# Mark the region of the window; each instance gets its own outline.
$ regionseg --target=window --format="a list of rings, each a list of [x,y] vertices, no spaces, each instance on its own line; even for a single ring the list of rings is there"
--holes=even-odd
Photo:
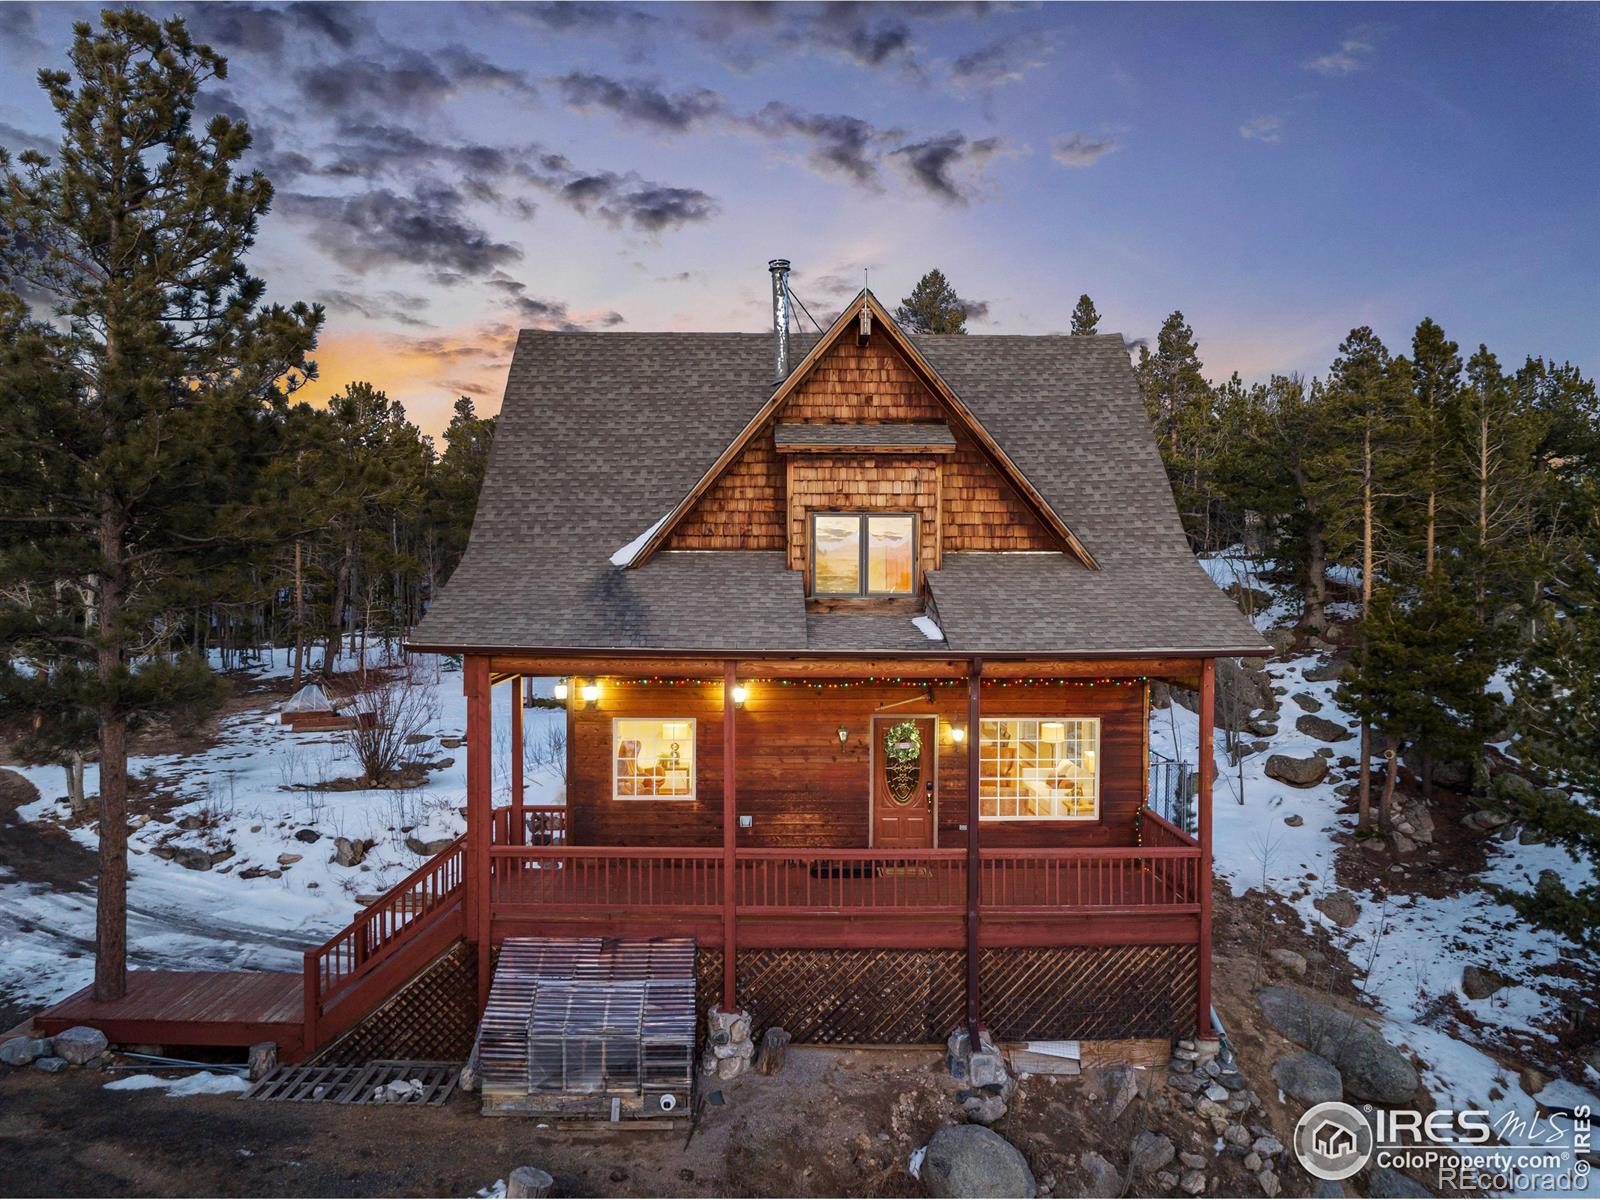
[[[980,721],[980,818],[1004,820],[1092,820],[1098,816],[1098,757],[1100,724],[1098,718],[1006,718]]]
[[[696,720],[675,718],[619,719],[613,720],[614,796],[619,799],[658,797],[693,799],[695,795],[695,773],[694,769]]]
[[[916,517],[912,514],[862,514],[816,513],[812,514],[812,592],[819,596],[875,596],[908,595],[914,591],[916,576]]]

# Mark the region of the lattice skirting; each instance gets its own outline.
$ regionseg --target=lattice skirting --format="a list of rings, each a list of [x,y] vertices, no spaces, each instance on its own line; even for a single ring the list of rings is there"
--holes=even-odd
[[[376,1059],[408,1059],[464,1062],[471,1050],[477,1026],[475,953],[470,946],[459,942],[381,1006],[309,1061],[322,1065],[361,1064]]]
[[[759,949],[739,952],[736,984],[740,1003],[752,1011],[758,1029],[780,1024],[796,1042],[841,1043],[941,1043],[965,1011],[964,956],[956,950]],[[1197,950],[1193,945],[1160,946],[1011,948],[983,950],[979,958],[983,1021],[1002,1039],[1114,1039],[1180,1036],[1193,1030],[1197,997]],[[700,951],[698,967],[701,1009],[720,999],[721,951]]]

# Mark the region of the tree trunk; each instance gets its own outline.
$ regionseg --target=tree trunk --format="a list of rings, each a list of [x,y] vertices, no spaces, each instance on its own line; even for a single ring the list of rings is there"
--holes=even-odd
[[[1372,468],[1373,454],[1370,420],[1364,431],[1363,447],[1362,526],[1362,619],[1368,617],[1372,592],[1373,558],[1374,483]],[[1363,719],[1361,726],[1359,777],[1358,823],[1364,827],[1370,819],[1371,799],[1370,742],[1370,725]]]
[[[1425,574],[1431,576],[1435,562],[1436,512],[1436,492],[1430,487],[1427,499],[1427,505],[1425,557]]]
[[[1393,825],[1393,803],[1398,767],[1398,753],[1392,748],[1386,751],[1386,763],[1385,778],[1380,800],[1379,811],[1380,825],[1386,833]]]
[[[1358,827],[1366,827],[1371,821],[1370,766],[1370,725],[1364,720],[1360,726],[1360,739],[1359,754],[1361,762],[1360,779],[1360,787],[1358,795]]]
[[[85,758],[81,751],[73,751],[64,765],[66,775],[70,809],[74,818],[84,818],[90,811],[90,806],[85,794]]]
[[[292,686],[297,690],[301,684],[305,644],[304,633],[304,601],[302,559],[302,543],[297,539],[294,549],[294,626],[295,630]]]
[[[1326,545],[1320,522],[1313,522],[1307,536],[1307,559],[1302,595],[1302,613],[1299,624],[1302,629],[1321,637],[1328,632],[1328,620],[1325,609],[1327,600],[1327,568]]]
[[[337,569],[333,602],[330,613],[322,669],[324,675],[331,675],[336,668],[338,658],[343,649],[342,644],[343,611],[346,603],[349,581],[351,552],[347,546]]]
[[[99,816],[94,999],[99,1002],[119,1001],[126,993],[127,805],[127,720],[114,691],[123,663],[119,624],[125,597],[124,526],[110,499],[103,504],[99,533],[101,572],[98,618],[97,676],[107,695],[98,708],[99,742]]]

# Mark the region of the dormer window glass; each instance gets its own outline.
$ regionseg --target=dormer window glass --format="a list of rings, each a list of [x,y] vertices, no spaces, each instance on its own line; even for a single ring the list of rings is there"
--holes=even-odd
[[[916,587],[916,564],[917,518],[911,513],[819,513],[811,514],[812,595],[838,597],[912,596]]]

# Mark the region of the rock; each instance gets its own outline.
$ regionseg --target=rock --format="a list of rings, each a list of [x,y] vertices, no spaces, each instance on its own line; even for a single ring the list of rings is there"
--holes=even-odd
[[[1484,999],[1509,986],[1512,981],[1505,976],[1488,968],[1475,965],[1468,965],[1463,969],[1461,990],[1471,999],[1476,1000]]]
[[[1156,1187],[1162,1191],[1170,1191],[1177,1187],[1179,1178],[1177,1174],[1171,1171],[1160,1171],[1153,1176]]]
[[[1004,1138],[984,1126],[968,1124],[943,1127],[935,1133],[926,1148],[920,1172],[920,1180],[924,1194],[931,1197],[1019,1197],[1028,1200],[1036,1195],[1036,1181],[1021,1153]]]
[[[1268,958],[1286,972],[1299,976],[1303,976],[1307,968],[1306,960],[1300,953],[1284,948],[1273,948],[1268,951]]]
[[[100,1030],[86,1026],[74,1026],[53,1037],[51,1043],[54,1054],[75,1065],[83,1065],[98,1057],[108,1048],[108,1039]]]
[[[1257,1176],[1257,1180],[1262,1189],[1264,1195],[1270,1198],[1277,1196],[1280,1189],[1279,1180],[1277,1174],[1269,1168],[1261,1170]]]
[[[50,1039],[44,1039],[21,1036],[11,1038],[0,1044],[0,1062],[13,1067],[24,1067],[33,1063],[36,1059],[51,1054],[52,1046]]]
[[[1258,710],[1274,710],[1276,705],[1270,684],[1270,679],[1260,664],[1262,660],[1216,659],[1215,664],[1215,685],[1217,694],[1228,698],[1230,703],[1217,705],[1217,722],[1220,728],[1226,725],[1230,713],[1247,713]]]
[[[170,858],[179,865],[187,869],[198,871],[209,871],[213,865],[213,857],[210,851],[195,847],[176,847]]]
[[[69,1069],[69,1064],[67,1060],[58,1056],[43,1056],[35,1060],[33,1066],[37,1069],[49,1073],[62,1073]]]
[[[1323,759],[1313,756],[1304,758],[1280,754],[1274,754],[1268,757],[1264,770],[1267,776],[1297,787],[1309,787],[1320,783],[1327,775],[1328,765]]]
[[[424,841],[408,833],[404,840],[406,848],[420,857],[430,858],[440,853],[450,846],[455,839],[448,837]]]
[[[1244,1156],[1243,1163],[1247,1171],[1254,1172],[1259,1171],[1263,1165],[1261,1157],[1253,1150]]]
[[[1477,832],[1485,832],[1497,829],[1512,822],[1511,815],[1499,809],[1477,809],[1461,818],[1460,822],[1464,827]]]
[[[1179,1163],[1187,1170],[1204,1170],[1208,1164],[1208,1160],[1205,1155],[1189,1152],[1184,1152],[1179,1154]]]
[[[342,837],[335,837],[335,852],[329,861],[339,866],[348,867],[359,865],[375,843],[367,839],[350,839]]]
[[[1331,661],[1308,668],[1303,672],[1302,677],[1306,682],[1330,682],[1342,678],[1348,668],[1345,660],[1329,660]]]
[[[1171,1138],[1152,1130],[1144,1130],[1134,1138],[1129,1148],[1129,1168],[1131,1173],[1146,1173],[1161,1170],[1174,1160],[1176,1150]]]
[[[1344,1088],[1343,1081],[1337,1067],[1327,1059],[1309,1051],[1302,1051],[1279,1059],[1273,1066],[1272,1076],[1278,1087],[1287,1095],[1308,1105],[1341,1099]]]
[[[1279,1140],[1270,1135],[1264,1135],[1257,1138],[1252,1145],[1253,1152],[1267,1158],[1275,1157],[1284,1153],[1285,1148]]]
[[[1090,1150],[1080,1155],[1080,1165],[1078,1174],[1079,1184],[1074,1193],[1082,1197],[1109,1198],[1120,1196],[1124,1189],[1124,1181],[1115,1166],[1097,1152]]]
[[[1319,713],[1323,707],[1322,702],[1310,693],[1302,691],[1294,694],[1291,697],[1306,713]]]
[[[1394,1106],[1411,1100],[1420,1082],[1416,1071],[1404,1053],[1389,1045],[1376,1030],[1359,1018],[1343,1010],[1286,988],[1265,988],[1259,996],[1263,1011],[1269,1023],[1289,1040],[1322,1056],[1338,1068],[1347,1094],[1359,1100]]]
[[[1251,1146],[1252,1136],[1250,1132],[1244,1125],[1232,1124],[1226,1127],[1223,1136],[1225,1142],[1230,1146],[1242,1150]]]
[[[1299,813],[1287,815],[1284,819],[1284,825],[1295,828],[1301,827],[1304,823],[1304,818]]]
[[[505,1195],[508,1200],[539,1200],[550,1195],[554,1182],[552,1176],[544,1170],[530,1166],[519,1166],[511,1171],[507,1180]]]
[[[1317,1180],[1312,1187],[1311,1195],[1319,1200],[1341,1200],[1346,1194],[1344,1187],[1339,1181]]]
[[[1193,1170],[1185,1173],[1179,1181],[1180,1188],[1187,1195],[1196,1196],[1205,1191],[1207,1182],[1205,1173],[1201,1170]]]
[[[1226,1110],[1220,1103],[1207,1098],[1198,1100],[1195,1106],[1196,1113],[1202,1117],[1213,1120],[1222,1119],[1225,1123],[1229,1115]]]
[[[979,1089],[966,1089],[957,1094],[957,1098],[960,1109],[968,1121],[985,1126],[991,1125],[1004,1117],[1007,1111],[1007,1106],[1001,1095],[986,1088]]]
[[[1205,1097],[1210,1100],[1220,1103],[1226,1102],[1229,1098],[1229,1093],[1228,1089],[1218,1084],[1213,1083],[1205,1088]]]
[[[1277,735],[1279,729],[1276,717],[1263,714],[1250,718],[1246,723],[1246,731],[1259,738],[1269,739]]]
[[[206,824],[206,818],[199,814],[188,814],[181,818],[177,823],[178,828],[187,831],[192,831],[204,828]]]
[[[289,866],[302,861],[303,856],[298,854],[284,853],[277,856],[277,861],[280,866]]]
[[[248,1067],[248,1079],[253,1082],[269,1076],[277,1067],[277,1045],[273,1042],[261,1042],[249,1046],[247,1059]]]
[[[702,1057],[706,1073],[715,1072],[719,1079],[731,1080],[748,1068],[753,1060],[755,1049],[751,1036],[751,1018],[748,1012],[737,1009],[724,1011],[720,1006],[711,1006],[707,1014],[707,1052]]]
[[[296,840],[307,844],[314,843],[321,839],[322,835],[315,830],[308,828],[303,828],[295,832],[294,836]]]
[[[1431,1197],[1435,1194],[1420,1183],[1388,1167],[1377,1167],[1371,1171],[1366,1180],[1367,1196],[1375,1198],[1416,1198]]]
[[[1315,907],[1341,928],[1350,928],[1356,924],[1360,914],[1359,904],[1349,892],[1340,890],[1313,901]]]
[[[1535,1068],[1524,1066],[1519,1073],[1519,1083],[1523,1090],[1530,1096],[1535,1096],[1545,1088],[1550,1083],[1550,1077]]]
[[[1346,740],[1354,735],[1347,727],[1317,715],[1307,714],[1300,716],[1295,723],[1297,730],[1321,741],[1333,743]]]
[[[1274,628],[1263,634],[1264,638],[1273,649],[1276,656],[1281,657],[1289,654],[1294,645],[1295,635],[1293,629]]]
[[[781,1071],[786,1060],[786,1054],[791,1038],[787,1031],[779,1027],[773,1026],[764,1031],[755,1063],[756,1070],[765,1075],[775,1075]]]
[[[1107,1118],[1113,1122],[1118,1119],[1138,1095],[1138,1079],[1134,1070],[1129,1067],[1118,1067],[1106,1072],[1107,1092]]]

